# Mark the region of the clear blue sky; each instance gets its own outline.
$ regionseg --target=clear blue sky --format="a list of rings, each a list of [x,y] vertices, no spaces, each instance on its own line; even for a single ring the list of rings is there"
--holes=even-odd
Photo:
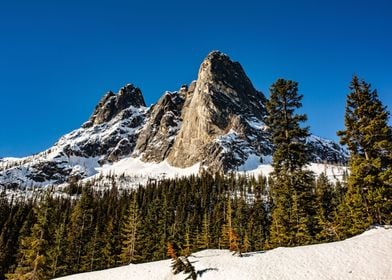
[[[3,0],[0,7],[0,120],[0,156],[22,156],[41,151],[50,146],[62,135],[80,126],[89,116],[102,95],[109,90],[117,91],[124,84],[133,83],[141,88],[148,104],[154,103],[165,90],[174,90],[196,78],[199,65],[210,50],[219,49],[241,63],[256,87],[268,95],[268,88],[279,77],[295,80],[299,82],[301,92],[305,95],[303,111],[308,114],[311,131],[318,135],[336,140],[335,131],[343,127],[344,107],[348,84],[354,72],[363,77],[378,89],[380,97],[384,104],[392,109],[392,2],[388,0],[272,1],[214,1],[210,0],[186,1],[169,0],[163,1],[115,1],[79,1]]]

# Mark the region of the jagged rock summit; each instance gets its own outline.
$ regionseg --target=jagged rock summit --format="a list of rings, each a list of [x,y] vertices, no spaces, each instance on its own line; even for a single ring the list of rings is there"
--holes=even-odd
[[[129,83],[116,94],[111,91],[104,95],[91,116],[81,127],[65,135],[52,147],[36,155],[20,159],[0,159],[0,185],[21,187],[64,183],[71,180],[77,180],[95,175],[104,164],[112,164],[122,159],[137,158],[144,162],[157,163],[166,162],[178,168],[186,168],[198,164],[204,169],[212,171],[225,171],[246,170],[260,163],[269,163],[272,151],[272,146],[269,140],[269,132],[263,121],[266,116],[265,104],[266,100],[264,94],[256,90],[239,63],[233,61],[226,55],[218,51],[213,51],[205,58],[200,67],[197,80],[188,85],[184,85],[176,92],[165,92],[155,105],[146,107],[141,90]],[[345,163],[347,159],[347,152],[339,145],[331,141],[312,136],[307,141],[313,162]]]
[[[205,167],[226,171],[240,165],[248,157],[243,153],[251,151],[261,156],[263,152],[268,155],[271,151],[270,145],[265,145],[265,128],[262,120],[265,115],[264,103],[266,97],[255,89],[239,63],[231,61],[228,56],[215,50],[209,54],[200,66],[197,80],[188,91],[182,114],[183,123],[168,158],[169,162],[175,166],[188,167],[200,161]]]
[[[90,118],[82,127],[89,127],[107,122],[108,122],[119,113],[124,110],[132,106],[137,108],[146,106],[144,100],[142,93],[139,88],[134,87],[132,84],[128,84],[119,90],[118,94],[115,94],[111,91],[104,95],[104,96],[96,107],[94,112]]]

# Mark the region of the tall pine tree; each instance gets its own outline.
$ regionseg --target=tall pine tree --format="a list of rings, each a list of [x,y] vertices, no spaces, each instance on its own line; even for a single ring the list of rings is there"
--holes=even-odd
[[[21,241],[19,253],[20,258],[18,261],[18,265],[14,273],[8,275],[7,277],[11,279],[23,279],[36,280],[49,279],[53,274],[51,270],[51,265],[52,261],[48,253],[51,247],[50,242],[54,232],[53,227],[55,223],[50,219],[53,215],[53,200],[50,194],[47,194],[43,201],[38,204],[34,207],[34,213],[36,217],[36,223],[32,226],[31,234],[22,238]]]
[[[348,190],[344,202],[347,205],[343,205],[339,208],[344,211],[340,215],[345,215],[347,219],[351,219],[350,228],[341,229],[346,230],[349,235],[355,234],[363,230],[371,223],[386,224],[392,222],[391,214],[392,208],[392,131],[388,123],[389,112],[382,104],[378,97],[377,91],[372,89],[370,84],[354,76],[350,85],[350,92],[347,97],[345,116],[345,130],[339,131],[338,134],[341,139],[341,143],[347,145],[350,152],[350,175],[348,181]]]
[[[122,228],[122,237],[123,239],[122,244],[123,244],[122,248],[122,252],[120,256],[121,260],[123,264],[128,264],[133,262],[137,260],[136,243],[138,239],[138,232],[140,225],[140,216],[136,198],[136,194],[134,194],[131,204],[130,203],[129,209]]]
[[[288,245],[295,245],[309,242],[310,223],[309,216],[313,213],[309,203],[312,197],[312,174],[302,169],[308,163],[309,159],[306,147],[306,137],[309,135],[307,127],[301,127],[301,123],[307,120],[306,114],[298,114],[294,111],[302,106],[301,100],[303,96],[298,93],[298,83],[290,80],[278,79],[270,88],[270,98],[267,104],[268,115],[266,122],[269,128],[274,149],[273,152],[273,163],[274,171],[272,175],[271,194],[273,206],[272,211],[272,218],[270,232],[270,244],[277,246]]]

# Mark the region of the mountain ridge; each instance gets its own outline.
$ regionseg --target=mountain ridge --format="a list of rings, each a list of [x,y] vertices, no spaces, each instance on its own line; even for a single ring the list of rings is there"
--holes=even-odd
[[[80,128],[64,135],[50,148],[36,155],[18,160],[0,160],[0,186],[21,186],[60,184],[74,180],[78,180],[95,175],[103,165],[112,164],[127,157],[138,158],[145,162],[157,163],[165,161],[176,168],[186,168],[200,164],[200,168],[214,172],[219,171],[228,172],[242,169],[248,159],[258,158],[259,163],[269,163],[264,160],[272,155],[272,145],[269,139],[268,127],[264,123],[266,98],[263,93],[256,90],[240,64],[231,60],[228,56],[218,51],[210,52],[200,66],[197,79],[190,84],[181,86],[179,90],[174,92],[165,92],[154,106],[147,107],[141,90],[132,84],[128,84],[121,88],[117,94],[110,91],[102,97],[89,119]],[[346,163],[348,157],[346,150],[332,141],[323,139],[312,135],[307,140],[312,162]]]

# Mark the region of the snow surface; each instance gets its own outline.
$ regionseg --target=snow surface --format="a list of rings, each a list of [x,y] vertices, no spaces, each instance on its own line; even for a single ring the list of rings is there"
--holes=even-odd
[[[145,162],[140,159],[140,157],[136,158],[128,157],[112,164],[108,164],[96,169],[98,173],[94,176],[84,179],[85,182],[91,180],[111,175],[115,175],[119,178],[118,187],[123,188],[132,188],[137,187],[140,185],[144,185],[151,179],[161,180],[171,178],[185,177],[198,174],[200,165],[199,163],[187,168],[179,168],[170,165],[166,160],[158,163],[149,162]],[[105,187],[105,181],[102,179],[97,181],[96,183],[98,187],[102,186]],[[124,178],[124,180],[120,180],[120,176]]]
[[[269,176],[273,169],[271,165],[272,161],[272,156],[263,156],[261,157],[255,154],[250,154],[247,160],[238,168],[239,174],[246,175],[259,176],[257,175]],[[325,174],[331,182],[342,181],[345,172],[347,172],[348,168],[343,166],[335,165],[331,164],[315,163],[311,163],[305,167],[306,169],[314,172],[317,177],[323,173]]]
[[[199,170],[199,163],[187,168],[179,168],[171,166],[166,160],[158,163],[148,162],[144,162],[139,158],[133,158],[129,157],[119,161],[111,165],[105,165],[100,169],[98,169],[102,175],[113,174],[122,175],[120,174],[131,175],[140,175],[154,177],[158,177],[161,175],[165,175],[170,178],[182,176],[188,176],[193,174],[197,174]]]
[[[193,254],[189,259],[194,266],[198,274],[198,279],[206,280],[255,279],[282,280],[286,279],[297,280],[336,280],[357,279],[388,280],[392,279],[392,228],[378,227],[352,238],[338,242],[288,248],[279,248],[263,252],[245,253],[243,257],[232,256],[228,250],[206,250]],[[184,274],[175,275],[171,274],[170,260],[139,264],[132,264],[127,266],[95,272],[80,274],[59,278],[65,280],[82,280],[135,279],[139,280],[156,279],[172,280],[186,279]]]

